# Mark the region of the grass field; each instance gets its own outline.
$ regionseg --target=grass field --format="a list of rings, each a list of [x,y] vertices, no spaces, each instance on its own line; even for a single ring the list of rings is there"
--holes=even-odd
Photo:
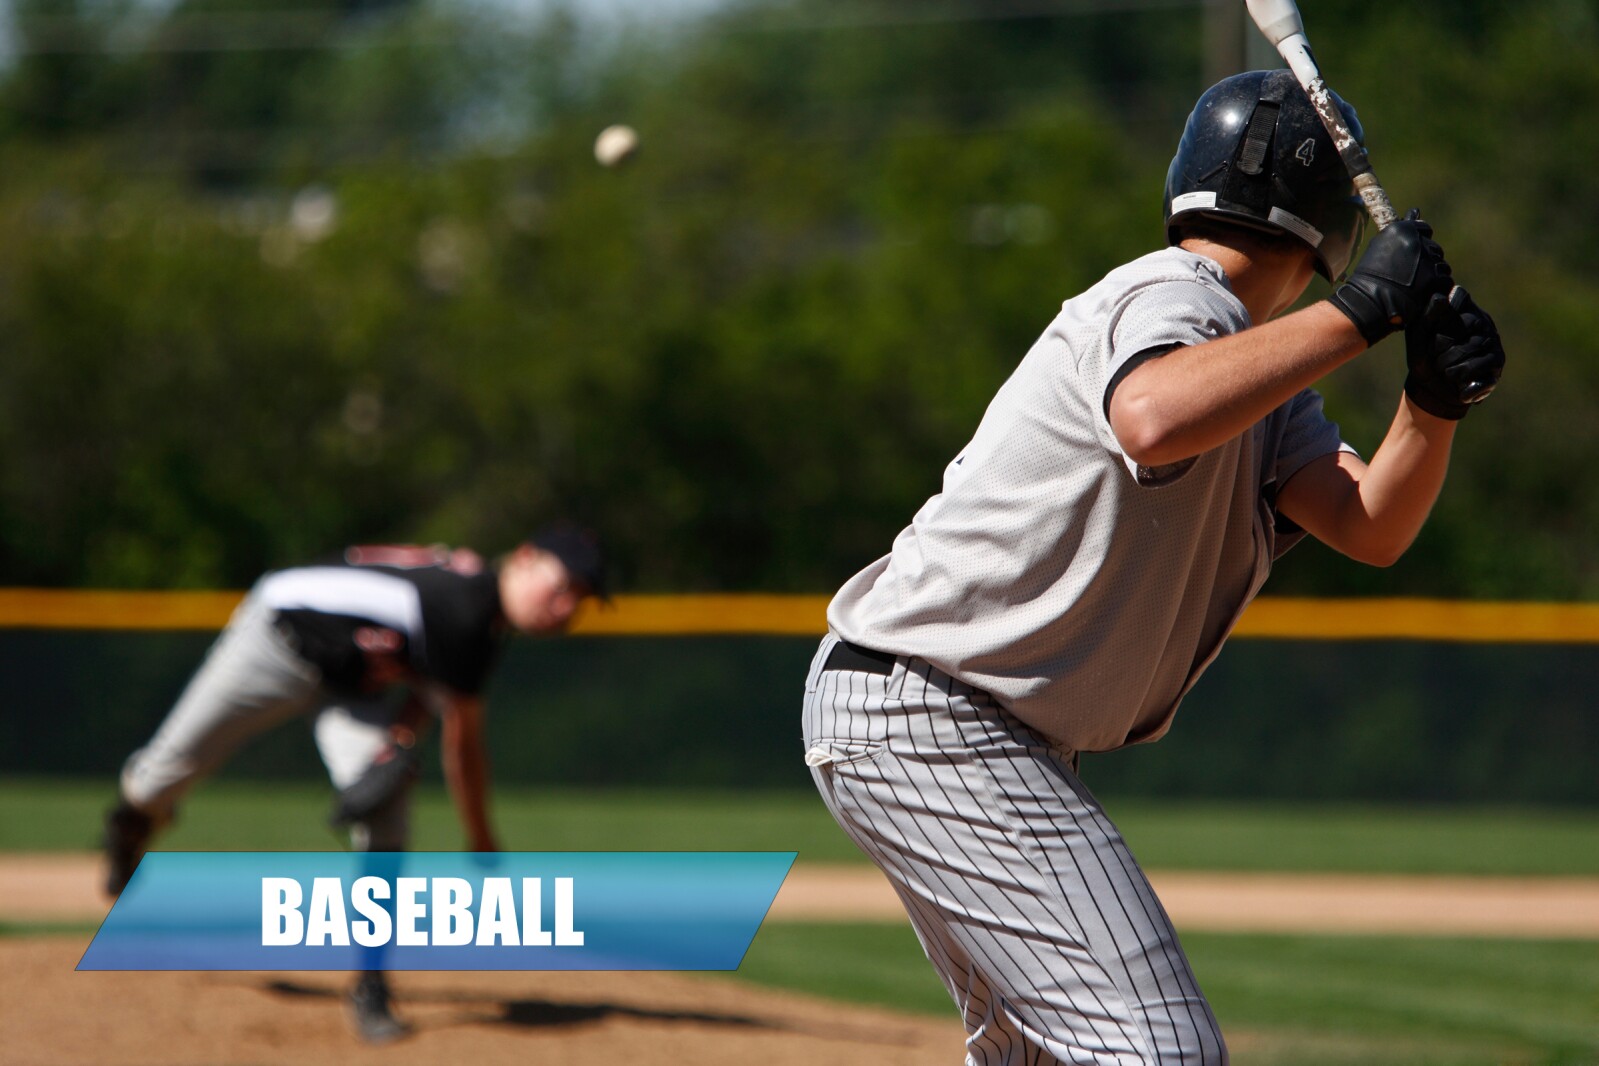
[[[1187,934],[1182,941],[1230,1039],[1238,1066],[1349,1064],[1372,1066],[1492,1066],[1509,1063],[1590,1066],[1599,1058],[1599,951],[1591,942]],[[952,1012],[952,1006],[907,926],[835,925],[768,925],[757,937],[739,972],[743,979],[918,1012]]]
[[[1149,868],[1487,875],[1599,875],[1599,811],[1161,803],[1103,797],[1141,862]],[[793,850],[810,863],[863,861],[814,796],[808,793],[536,790],[504,789],[495,794],[496,815],[505,847],[520,850]],[[341,844],[323,825],[331,794],[324,786],[218,781],[201,786],[160,846],[179,850],[325,850]],[[12,779],[0,783],[0,850],[78,850],[96,846],[101,816],[113,797],[114,782]],[[450,850],[460,846],[460,832],[442,790],[421,788],[415,811],[415,849]]]
[[[1554,1064],[1599,1064],[1599,945],[1591,942],[1331,936],[1251,936],[1190,933],[1183,942],[1232,1042],[1239,1066]],[[1120,801],[1108,796],[1105,803],[1149,868],[1487,875],[1599,875],[1599,811],[1309,807]],[[807,862],[858,862],[860,857],[809,794],[501,790],[495,804],[505,846],[522,850],[795,850]],[[857,1002],[950,1016],[953,1009],[907,926],[768,923],[762,928],[738,974],[739,979]],[[325,787],[218,781],[199,790],[162,846],[174,849],[320,850],[339,846],[322,824],[330,796]],[[0,851],[77,850],[93,846],[111,782],[12,779],[0,783]],[[416,809],[416,848],[454,849],[460,838],[446,798],[438,789],[422,789]],[[0,937],[85,929],[0,924]]]

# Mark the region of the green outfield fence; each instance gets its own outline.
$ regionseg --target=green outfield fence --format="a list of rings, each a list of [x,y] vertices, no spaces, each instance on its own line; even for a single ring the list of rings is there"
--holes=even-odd
[[[1263,597],[1246,614],[1232,643],[1186,701],[1171,732],[1160,743],[1084,760],[1084,776],[1100,791],[1134,795],[1599,804],[1599,605],[1469,602],[1409,599],[1317,600]],[[583,613],[566,639],[511,641],[490,692],[492,741],[498,779],[524,784],[806,788],[798,728],[800,685],[823,623],[826,597],[759,595],[638,596]],[[1,773],[109,775],[161,718],[239,597],[238,592],[151,592],[0,589]],[[243,751],[227,771],[234,776],[313,779],[322,773],[305,724],[282,728]]]

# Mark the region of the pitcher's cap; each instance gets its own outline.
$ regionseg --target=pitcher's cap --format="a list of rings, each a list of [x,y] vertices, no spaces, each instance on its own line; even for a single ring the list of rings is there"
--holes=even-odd
[[[570,523],[556,523],[541,529],[528,539],[527,543],[558,558],[574,581],[583,585],[598,598],[608,601],[609,589],[602,552],[597,538],[592,532]]]

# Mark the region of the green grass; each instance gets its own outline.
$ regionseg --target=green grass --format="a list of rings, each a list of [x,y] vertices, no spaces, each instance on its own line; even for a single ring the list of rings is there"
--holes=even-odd
[[[1224,1026],[1239,1066],[1353,1064],[1404,1066],[1498,1064],[1593,1064],[1599,1058],[1599,947],[1590,942],[1191,934],[1183,937],[1190,959]],[[908,926],[768,923],[759,933],[738,974],[744,980],[836,998],[955,1018],[954,1009]]]
[[[815,796],[808,793],[696,793],[668,790],[504,790],[496,791],[493,809],[504,848],[531,851],[598,850],[800,850],[812,861],[858,861],[858,852],[832,821]],[[328,786],[215,781],[200,785],[183,806],[177,824],[160,838],[159,847],[173,850],[328,850],[342,845],[325,824],[333,796]],[[114,799],[114,783],[13,778],[0,784],[0,851],[77,850],[96,846],[103,814]],[[446,794],[438,787],[421,786],[413,810],[414,850],[453,850],[462,846],[462,835]]]
[[[1193,964],[1220,1017],[1275,1041],[1294,1039],[1300,1047],[1269,1061],[1297,1062],[1520,1063],[1593,1063],[1599,1060],[1599,943],[1579,941],[1281,936],[1193,935],[1183,937]],[[1384,1059],[1371,1056],[1383,1047],[1392,1049]]]
[[[768,921],[761,926],[737,972],[741,979],[854,1003],[878,1005],[904,1011],[955,1016],[951,999],[926,958],[911,927],[905,923],[795,923]]]
[[[1506,875],[1599,875],[1599,811],[1337,806],[1109,800],[1105,802],[1143,864],[1149,868]],[[808,862],[864,861],[811,793],[505,789],[496,793],[495,808],[504,847],[523,850],[794,850]],[[332,794],[325,786],[224,781],[203,784],[191,797],[177,826],[160,841],[163,848],[194,850],[318,850],[340,846],[323,824]],[[0,850],[76,850],[95,846],[101,816],[113,797],[114,782],[15,778],[0,783]],[[424,787],[415,808],[416,850],[450,850],[462,843],[455,819],[442,790]]]
[[[99,923],[44,921],[0,921],[0,939],[40,936],[80,936],[87,945],[89,938],[99,929]]]
[[[1110,800],[1105,805],[1143,865],[1156,869],[1203,869],[1526,876],[1599,874],[1599,811],[1574,809],[1492,809],[1452,806],[1295,805],[1264,801],[1254,805]]]

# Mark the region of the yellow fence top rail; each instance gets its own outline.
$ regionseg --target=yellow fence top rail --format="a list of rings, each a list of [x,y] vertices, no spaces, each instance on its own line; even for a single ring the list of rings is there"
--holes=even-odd
[[[1599,643],[1599,604],[1437,600],[1405,598],[1313,598],[1263,597],[1248,608],[1235,632],[1242,638],[1334,640],[1422,640],[1477,643]],[[819,636],[825,629],[826,595],[706,594],[652,595],[618,595],[610,606],[587,606],[571,626],[573,635],[596,636],[772,635]],[[27,629],[174,630],[217,630],[244,595],[237,591],[159,591],[13,589],[0,589],[0,628]]]
[[[1599,643],[1599,604],[1445,600],[1409,598],[1312,598],[1262,597],[1249,606],[1234,633],[1241,637],[1332,640],[1405,639],[1474,643]]]
[[[219,630],[244,594],[236,591],[166,591],[66,590],[14,588],[0,590],[0,627],[54,629],[158,630]]]

